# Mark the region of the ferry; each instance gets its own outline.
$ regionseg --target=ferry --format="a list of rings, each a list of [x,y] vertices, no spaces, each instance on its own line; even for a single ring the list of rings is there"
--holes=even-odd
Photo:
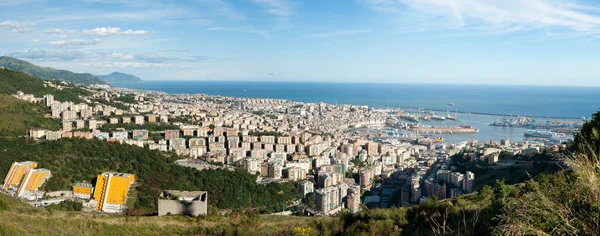
[[[439,116],[435,115],[430,118],[433,120],[437,120],[442,121],[446,120],[446,117],[443,116]]]
[[[556,132],[548,131],[531,130],[527,130],[524,134],[525,137],[536,138],[544,138],[549,139],[557,136]]]

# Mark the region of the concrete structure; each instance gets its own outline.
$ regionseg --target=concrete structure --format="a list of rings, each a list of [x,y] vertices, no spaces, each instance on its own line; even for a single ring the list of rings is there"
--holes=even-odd
[[[360,189],[358,188],[359,189],[350,188],[349,190],[348,188],[348,193],[346,203],[346,208],[352,213],[356,213],[356,212],[360,211],[360,206],[361,202],[360,197]]]
[[[475,178],[474,173],[467,171],[463,179],[463,184],[462,188],[465,192],[469,193],[473,191],[473,189]]]
[[[148,139],[148,130],[133,130],[132,133],[132,139],[137,140],[144,140]]]
[[[73,186],[73,196],[77,198],[84,199],[90,199],[94,189],[92,184],[84,183],[78,183]]]
[[[16,197],[29,198],[30,193],[36,192],[40,186],[44,184],[47,179],[51,177],[50,171],[46,169],[30,169],[25,176],[16,193]]]
[[[31,138],[38,139],[39,139],[45,136],[45,130],[37,128],[32,128],[29,133]]]
[[[164,133],[164,139],[167,140],[175,138],[179,138],[180,132],[179,130],[165,130]]]
[[[130,186],[135,180],[135,176],[132,174],[106,172],[98,176],[96,183],[94,194],[94,199],[98,202],[96,209],[98,211],[102,211],[110,213],[124,212]]]
[[[135,116],[133,117],[134,123],[134,124],[139,125],[143,125],[145,122],[144,116]]]
[[[313,192],[314,192],[314,183],[310,181],[304,181],[297,184],[298,191],[299,190],[303,197],[307,195],[306,194]]]
[[[164,190],[159,197],[158,202],[158,212],[159,216],[163,216],[168,214],[189,215],[193,216],[206,215],[207,213],[207,192],[203,191],[190,191]]]
[[[339,194],[339,189],[336,187],[325,187],[327,188],[317,189],[315,192],[315,200],[317,207],[316,211],[317,210],[326,214],[340,207]]]
[[[5,175],[4,183],[2,189],[7,190],[12,187],[18,187],[29,170],[36,168],[39,164],[36,162],[30,161],[27,161],[23,162],[14,162],[11,166],[6,176]]]
[[[48,94],[43,97],[44,98],[44,102],[46,106],[50,107],[54,102],[54,96],[52,94]]]

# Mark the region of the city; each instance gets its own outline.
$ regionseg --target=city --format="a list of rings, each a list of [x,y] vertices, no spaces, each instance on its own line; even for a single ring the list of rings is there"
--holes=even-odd
[[[481,161],[504,168],[520,164],[499,159],[501,153],[510,155],[535,155],[546,149],[556,152],[567,147],[562,143],[546,145],[547,142],[512,142],[506,139],[481,143],[474,140],[457,143],[443,143],[438,139],[419,136],[413,139],[403,138],[392,142],[393,136],[367,135],[355,130],[365,128],[410,127],[400,119],[401,110],[370,108],[366,106],[336,105],[321,103],[311,104],[274,99],[244,98],[187,94],[175,95],[160,92],[124,89],[94,84],[86,89],[94,95],[82,98],[86,102],[98,102],[95,106],[84,103],[63,102],[55,101],[52,93],[39,98],[20,92],[13,96],[29,102],[41,102],[51,110],[50,117],[61,120],[61,130],[54,131],[35,128],[30,130],[28,136],[38,140],[53,140],[69,138],[97,139],[174,153],[185,158],[175,162],[180,165],[201,170],[214,168],[241,169],[257,176],[257,183],[294,182],[304,199],[289,206],[289,210],[311,215],[333,215],[346,208],[349,212],[359,212],[362,207],[375,208],[387,208],[393,206],[408,206],[422,202],[431,197],[441,200],[473,192],[476,181],[476,175],[469,171],[457,172],[451,157],[461,153],[471,162]],[[39,187],[52,175],[48,170],[34,168],[38,163],[25,162],[14,164],[6,178],[3,189],[13,196],[28,200],[31,205],[45,206],[67,200],[80,200],[89,211],[124,212],[127,206],[128,189],[135,186],[135,173],[99,173],[94,187],[89,179],[83,179],[70,190],[44,193]],[[108,176],[127,180],[122,183],[117,182],[110,192],[106,188]],[[35,177],[35,184],[28,184],[30,172],[38,175],[39,170],[46,174]],[[22,186],[26,186],[27,194],[23,193]],[[150,129],[135,128],[147,125]],[[46,82],[50,86],[61,86]]]

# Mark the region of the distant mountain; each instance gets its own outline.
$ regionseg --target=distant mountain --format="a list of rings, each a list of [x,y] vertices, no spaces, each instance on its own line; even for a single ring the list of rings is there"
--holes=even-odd
[[[61,70],[48,67],[42,67],[38,66],[26,61],[10,57],[2,56],[0,59],[0,65],[6,68],[11,70],[20,71],[28,74],[38,79],[45,80],[58,80],[70,82],[76,84],[83,84],[87,85],[94,84],[107,84],[104,81],[91,74],[87,73],[76,73],[69,71],[65,70]]]
[[[141,83],[142,81],[140,78],[130,74],[127,74],[118,72],[114,72],[108,75],[95,75],[99,78],[104,81],[108,83]]]

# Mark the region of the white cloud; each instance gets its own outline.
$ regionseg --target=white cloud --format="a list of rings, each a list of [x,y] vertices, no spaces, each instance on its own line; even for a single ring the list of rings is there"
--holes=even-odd
[[[483,1],[477,0],[367,0],[372,10],[399,16],[408,24],[414,24],[416,17],[423,24],[430,26],[445,27],[478,31],[510,32],[543,29],[556,29],[572,31],[591,31],[600,27],[600,8],[589,6],[569,0],[487,0]]]
[[[35,30],[35,23],[29,22],[6,21],[2,21],[4,22],[0,22],[0,28],[5,28],[10,29],[12,33],[19,34],[17,33],[27,32]]]
[[[366,33],[370,32],[370,30],[337,30],[337,31],[318,33],[316,33],[308,35],[309,38],[315,38],[313,39],[332,37],[345,36],[349,36]]]
[[[77,32],[77,30],[65,29],[53,28],[55,29],[49,29],[44,32],[47,34],[57,34],[61,36],[59,37],[67,37],[67,36],[76,32]]]
[[[132,29],[122,31],[120,28],[116,27],[96,27],[98,28],[87,30],[82,30],[83,34],[90,35],[104,36],[117,35],[121,35],[134,36],[151,34],[152,32],[151,31],[139,30],[130,30]]]
[[[52,41],[48,43],[49,45],[54,46],[60,47],[67,46],[72,46],[79,47],[77,46],[95,45],[101,42],[101,40],[97,38],[96,39],[86,40],[76,39],[68,40],[64,40]]]

